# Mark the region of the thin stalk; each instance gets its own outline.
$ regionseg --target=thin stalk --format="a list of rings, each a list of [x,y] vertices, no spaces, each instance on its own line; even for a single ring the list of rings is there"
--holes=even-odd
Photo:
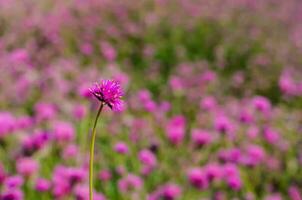
[[[96,132],[96,128],[97,122],[104,105],[102,102],[101,104],[98,111],[94,124],[91,137],[90,149],[90,153],[89,172],[89,200],[93,200],[93,171],[94,153],[95,140]]]

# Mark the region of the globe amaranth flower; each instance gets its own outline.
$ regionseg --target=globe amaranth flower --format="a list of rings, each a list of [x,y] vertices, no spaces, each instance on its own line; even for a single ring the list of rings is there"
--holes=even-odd
[[[28,177],[32,175],[36,172],[38,171],[39,167],[39,163],[35,160],[31,158],[20,158],[16,163],[16,168],[18,173],[23,176],[26,177]]]
[[[93,87],[90,88],[90,92],[101,102],[105,104],[115,111],[121,111],[123,108],[123,102],[122,100],[123,92],[119,82],[114,80],[103,80],[99,83],[95,83]]]
[[[189,181],[191,185],[199,189],[206,189],[208,186],[208,180],[205,171],[201,168],[193,168],[189,170],[187,176]]]
[[[47,180],[42,178],[38,178],[35,183],[35,190],[39,191],[40,192],[45,192],[49,190],[51,186],[51,185],[50,181]]]

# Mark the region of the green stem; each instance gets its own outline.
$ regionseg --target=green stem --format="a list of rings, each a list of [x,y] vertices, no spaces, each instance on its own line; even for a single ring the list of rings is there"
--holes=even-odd
[[[98,111],[94,124],[91,137],[90,152],[89,173],[89,200],[93,200],[93,170],[94,152],[95,140],[96,132],[96,128],[97,122],[104,105],[102,102],[101,104]]]

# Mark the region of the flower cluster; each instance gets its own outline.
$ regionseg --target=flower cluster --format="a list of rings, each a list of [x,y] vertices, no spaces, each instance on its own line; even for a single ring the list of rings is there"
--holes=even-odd
[[[116,200],[120,199],[143,200],[179,200],[204,199],[225,200],[229,199],[302,200],[302,126],[302,71],[301,64],[302,42],[302,4],[300,0],[146,0],[142,1],[132,0],[115,1],[111,0],[80,0],[74,1],[42,0],[38,1],[0,0],[0,200],[51,199],[61,200],[68,199],[89,200],[89,155],[87,149],[90,137],[91,123],[97,107],[103,108],[100,120],[101,124],[96,127],[93,187],[93,200]],[[121,112],[117,116],[111,110]]]

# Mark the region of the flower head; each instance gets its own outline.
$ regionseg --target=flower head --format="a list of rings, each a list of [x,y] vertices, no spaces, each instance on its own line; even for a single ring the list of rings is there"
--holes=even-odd
[[[188,179],[190,183],[190,184],[199,189],[206,189],[208,186],[208,179],[207,179],[205,171],[204,171],[200,168],[193,168],[188,171]]]
[[[95,83],[95,85],[94,86],[90,88],[90,92],[100,101],[110,107],[112,110],[117,111],[121,111],[123,107],[123,102],[121,99],[121,98],[123,95],[123,93],[119,82],[112,80],[103,80],[99,83]]]
[[[9,189],[9,190],[2,192],[4,193],[0,195],[0,199],[4,200],[8,200],[12,199],[17,200],[23,200],[23,194],[21,190],[19,189]]]
[[[26,177],[33,175],[34,173],[38,171],[39,167],[39,163],[35,160],[31,158],[22,158],[18,160],[16,164],[17,172],[22,175]]]
[[[51,186],[51,185],[50,181],[47,180],[42,178],[38,178],[36,181],[35,185],[35,189],[40,192],[44,192],[49,190]]]
[[[143,183],[141,178],[140,177],[133,174],[128,174],[127,176],[119,180],[118,185],[119,189],[123,192],[126,192],[132,190],[140,189],[142,187]]]
[[[168,139],[172,144],[177,145],[181,143],[184,139],[185,135],[186,121],[185,117],[181,115],[177,115],[179,116],[175,116],[169,120],[169,121],[166,128],[166,134]]]

